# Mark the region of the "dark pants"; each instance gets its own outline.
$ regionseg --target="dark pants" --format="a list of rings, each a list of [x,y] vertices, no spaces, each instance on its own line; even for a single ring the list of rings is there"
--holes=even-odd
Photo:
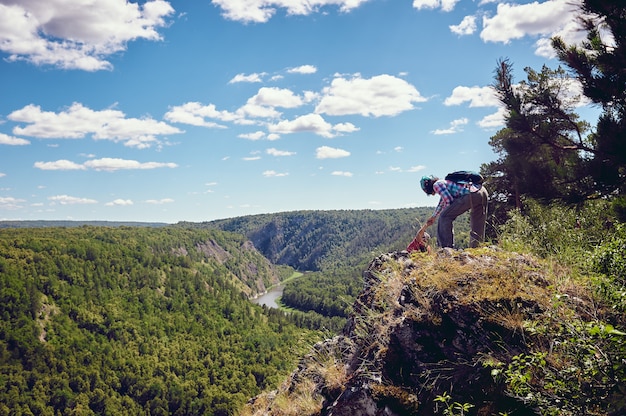
[[[470,211],[470,247],[477,247],[480,243],[484,241],[488,199],[488,193],[484,186],[479,190],[456,199],[447,207],[441,212],[438,223],[437,235],[439,247],[454,247],[454,242],[453,221],[460,215],[467,211]]]

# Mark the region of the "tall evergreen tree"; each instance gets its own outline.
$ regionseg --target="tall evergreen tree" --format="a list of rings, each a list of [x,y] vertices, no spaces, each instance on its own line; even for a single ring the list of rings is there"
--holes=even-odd
[[[496,70],[494,87],[507,110],[506,127],[491,138],[491,145],[500,156],[499,160],[484,167],[485,173],[492,178],[490,184],[503,201],[518,206],[521,195],[547,201],[555,199],[578,201],[583,199],[594,189],[586,174],[586,156],[594,153],[593,145],[587,139],[588,124],[580,120],[574,109],[579,98],[570,93],[571,78],[560,68],[555,70],[544,66],[540,72],[526,67],[527,79],[515,85],[513,81],[512,64],[507,60],[501,60]]]
[[[626,192],[626,6],[622,0],[583,0],[581,4],[581,21],[587,33],[586,41],[579,45],[567,45],[562,39],[557,37],[552,40],[552,44],[559,58],[573,73],[583,86],[584,94],[593,102],[601,106],[602,111],[592,137],[596,154],[591,167],[599,191],[605,194],[620,192],[623,199]]]

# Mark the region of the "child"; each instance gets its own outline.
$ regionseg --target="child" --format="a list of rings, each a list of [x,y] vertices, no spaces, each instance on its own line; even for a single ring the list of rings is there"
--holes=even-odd
[[[431,236],[422,229],[420,229],[416,236],[408,246],[406,250],[410,253],[418,250],[422,252],[426,252],[431,253],[431,248],[427,243]]]

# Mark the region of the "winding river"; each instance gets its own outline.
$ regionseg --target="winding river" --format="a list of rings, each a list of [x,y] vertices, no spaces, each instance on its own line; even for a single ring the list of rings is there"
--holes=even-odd
[[[276,301],[282,296],[284,288],[284,283],[290,280],[298,278],[304,274],[301,272],[294,272],[290,277],[286,279],[280,284],[272,287],[264,294],[250,300],[255,304],[263,306],[264,305],[270,308],[275,308],[277,309],[281,307]]]
[[[264,305],[271,308],[279,308],[279,306],[276,302],[282,295],[284,289],[284,285],[280,284],[271,288],[271,289],[264,294],[250,300],[254,303],[258,305]]]

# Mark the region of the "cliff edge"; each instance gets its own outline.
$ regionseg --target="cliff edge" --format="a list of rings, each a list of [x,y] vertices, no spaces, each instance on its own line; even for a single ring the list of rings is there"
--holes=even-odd
[[[607,343],[624,342],[625,335],[609,323],[611,314],[597,306],[590,288],[570,276],[567,269],[524,255],[507,252],[493,247],[462,251],[443,249],[434,254],[396,252],[382,255],[372,261],[363,274],[365,284],[342,334],[315,345],[280,389],[255,397],[243,411],[242,415],[326,415],[330,416],[459,415],[523,415],[546,414],[573,415],[616,415],[626,411],[626,390],[621,376],[612,370],[622,357],[605,354]]]

